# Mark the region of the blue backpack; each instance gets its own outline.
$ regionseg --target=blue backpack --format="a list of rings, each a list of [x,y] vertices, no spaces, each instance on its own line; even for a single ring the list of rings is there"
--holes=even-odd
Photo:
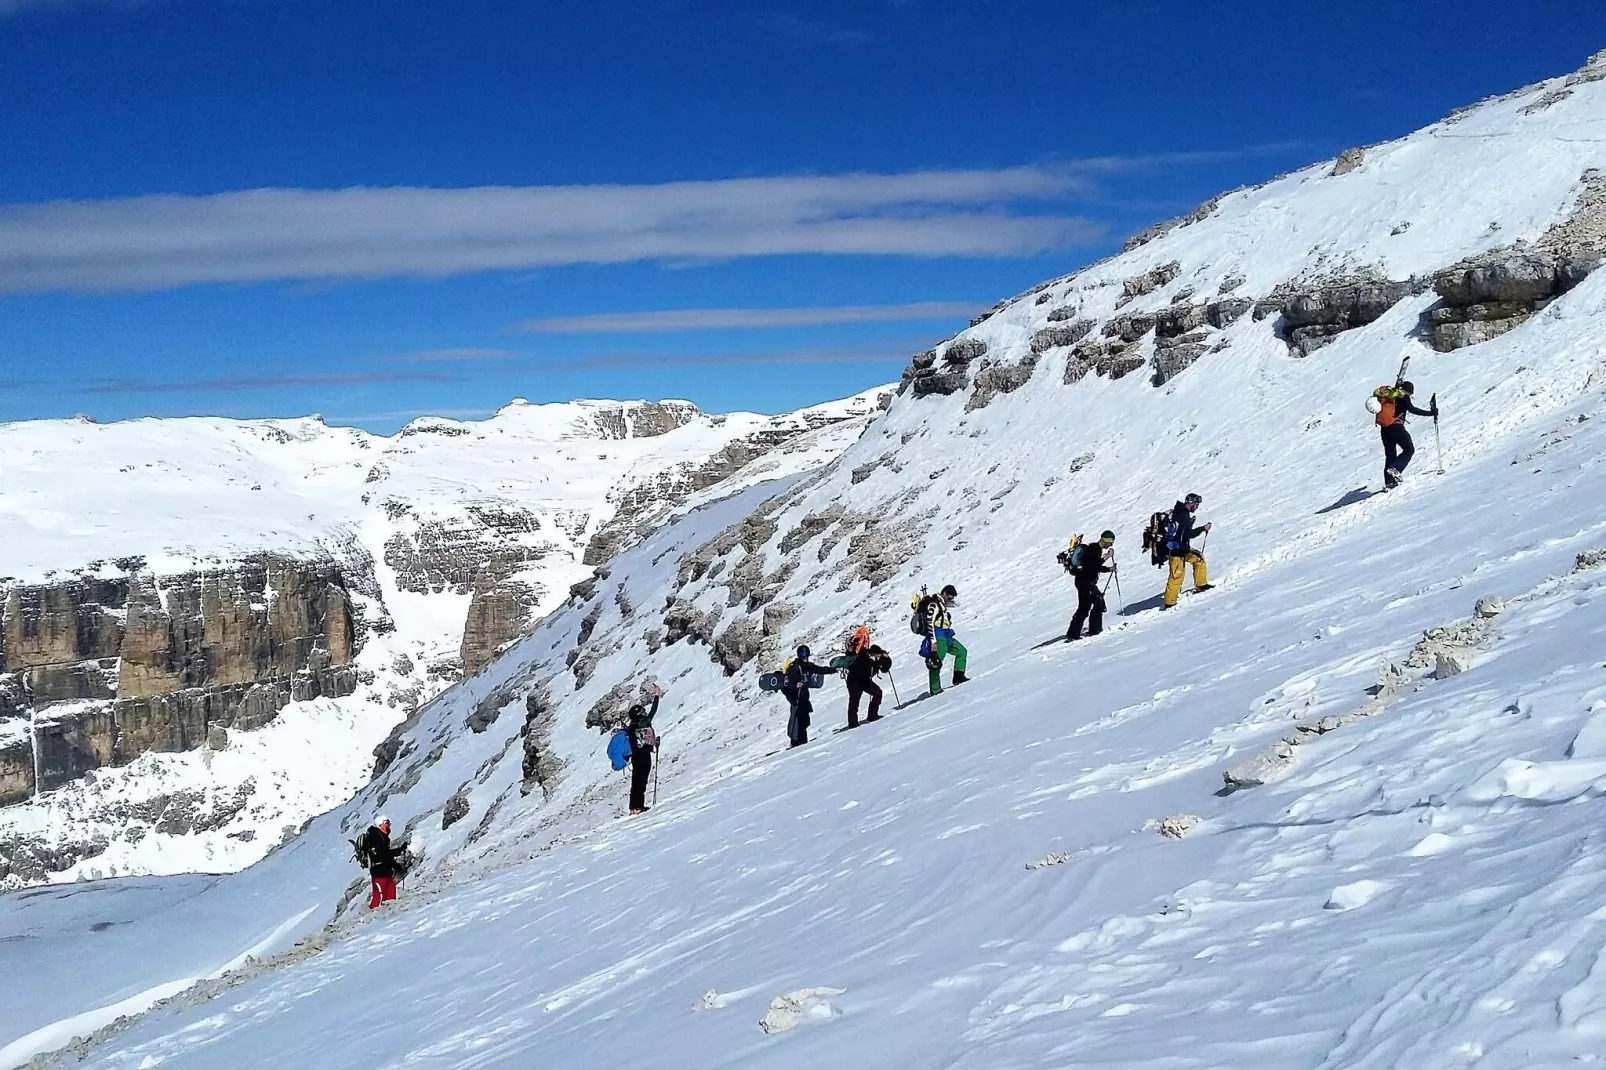
[[[621,728],[615,731],[610,739],[607,749],[608,756],[615,771],[623,770],[632,752],[629,730]]]

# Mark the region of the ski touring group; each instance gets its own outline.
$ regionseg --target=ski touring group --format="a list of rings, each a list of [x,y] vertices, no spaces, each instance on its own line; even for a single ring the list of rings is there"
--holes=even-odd
[[[780,669],[760,674],[760,690],[779,693],[786,701],[788,749],[807,745],[814,712],[813,692],[822,689],[830,676],[844,677],[847,695],[845,731],[880,720],[884,693],[875,678],[885,675],[898,698],[890,653],[874,643],[868,626],[849,629],[840,654],[821,665],[808,645],[798,645]],[[1197,522],[1202,496],[1190,491],[1169,509],[1153,513],[1142,533],[1142,546],[1152,565],[1167,571],[1159,610],[1176,608],[1190,567],[1195,595],[1212,590],[1204,548],[1213,524]],[[1106,594],[1112,582],[1120,593],[1115,531],[1107,529],[1093,543],[1076,534],[1056,558],[1072,580],[1077,603],[1063,639],[1071,643],[1102,634],[1107,610]],[[942,670],[952,658],[951,686],[968,682],[968,650],[954,632],[954,608],[959,605],[958,590],[950,583],[933,595],[924,588],[911,599],[910,631],[922,638],[917,652],[927,668],[928,690],[896,708],[943,693]],[[610,737],[606,752],[615,771],[630,770],[629,815],[646,813],[649,784],[656,805],[655,755],[661,744],[653,725],[664,690],[650,677]],[[1439,409],[1436,394],[1425,410],[1414,403],[1414,384],[1404,378],[1407,364],[1402,363],[1394,385],[1377,387],[1365,402],[1379,429],[1384,455],[1384,491],[1399,487],[1416,451],[1405,421],[1412,415],[1432,418],[1437,439]],[[389,818],[381,817],[353,845],[355,858],[371,873],[370,909],[394,898],[408,867],[407,843],[391,844]]]

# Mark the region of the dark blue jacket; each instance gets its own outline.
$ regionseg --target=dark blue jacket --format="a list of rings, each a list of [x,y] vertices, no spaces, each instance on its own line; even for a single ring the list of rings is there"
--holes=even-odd
[[[1178,501],[1173,508],[1171,530],[1168,534],[1167,552],[1169,556],[1186,556],[1190,551],[1192,538],[1203,534],[1204,529],[1202,525],[1197,527],[1193,526],[1193,514],[1183,501]]]

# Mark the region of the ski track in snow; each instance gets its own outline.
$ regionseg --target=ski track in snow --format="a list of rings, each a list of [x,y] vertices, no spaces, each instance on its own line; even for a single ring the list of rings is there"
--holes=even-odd
[[[1047,356],[1029,384],[968,415],[961,397],[897,402],[836,465],[707,505],[613,562],[593,642],[618,643],[582,689],[562,669],[587,606],[562,608],[499,662],[429,707],[413,738],[446,749],[403,790],[399,767],[250,870],[224,879],[142,879],[46,889],[0,898],[0,962],[31,983],[0,991],[0,1020],[18,1038],[214,967],[250,946],[270,955],[323,922],[353,874],[342,841],[382,806],[412,831],[430,860],[393,909],[341,917],[328,944],[194,1005],[181,998],[88,1047],[98,1067],[403,1066],[1130,1068],[1302,1067],[1525,1068],[1600,1062],[1606,1039],[1606,849],[1599,832],[1606,773],[1606,568],[1571,572],[1574,556],[1606,542],[1606,397],[1600,389],[1606,273],[1599,273],[1513,333],[1452,355],[1429,354],[1410,336],[1425,295],[1301,361],[1249,316],[1226,332],[1232,342],[1156,392],[1139,376],[1061,385],[1062,356]],[[1381,262],[1397,278],[1544,229],[1605,140],[1606,84],[1592,83],[1530,120],[1518,95],[1369,153],[1362,171],[1329,181],[1325,164],[1225,200],[1214,216],[1084,273],[1073,285],[1092,317],[1110,314],[1120,277],[1178,258],[1201,286],[1234,269],[1257,295],[1316,261]],[[639,641],[674,585],[677,560],[768,498],[786,495],[775,540],[832,501],[898,519],[936,508],[923,553],[886,585],[846,584],[846,538],[820,559],[811,538],[778,596],[801,607],[783,638],[825,648],[848,624],[868,620],[894,652],[906,702],[923,674],[904,630],[911,587],[955,581],[975,681],[838,737],[843,691],[833,682],[818,701],[813,744],[778,754],[785,711],[744,673],[728,680],[688,641],[648,655]],[[1071,610],[1053,555],[1069,532],[1117,528],[1127,604],[1148,602],[1162,582],[1134,550],[1140,520],[1191,488],[1204,493],[1214,591],[1120,623],[1095,641],[1033,649]],[[1468,670],[1439,681],[1422,672],[1387,710],[1302,745],[1283,780],[1222,796],[1221,772],[1309,720],[1362,707],[1382,658],[1402,659],[1426,628],[1466,618],[1485,593],[1508,601]],[[1444,401],[1448,473],[1437,476],[1429,427],[1405,488],[1323,513],[1381,466],[1360,400],[1411,351],[1413,377]],[[662,796],[651,814],[618,821],[625,790],[583,714],[611,685],[651,672],[664,684]],[[568,765],[549,799],[517,794],[523,687],[545,679],[562,708],[549,745]],[[1018,352],[1046,312],[1026,297],[967,333]],[[809,989],[834,991],[776,1036],[757,1028],[773,998]],[[464,733],[466,713],[499,687],[511,698],[491,730]],[[1181,841],[1142,831],[1145,822],[1183,813],[1202,822]],[[470,815],[443,831],[440,803],[466,785]],[[705,579],[680,592],[703,608],[735,609]],[[628,618],[610,600],[617,587],[643,612]],[[766,575],[781,562],[772,540],[760,549]],[[851,469],[895,454],[856,485]]]

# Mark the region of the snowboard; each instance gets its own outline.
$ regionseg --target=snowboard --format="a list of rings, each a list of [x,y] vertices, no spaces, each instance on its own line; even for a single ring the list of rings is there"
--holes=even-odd
[[[761,674],[759,678],[759,686],[761,691],[770,692],[777,692],[781,690],[785,682],[785,674],[778,671]],[[806,679],[806,686],[811,689],[823,688],[826,677],[822,674],[807,674]]]

